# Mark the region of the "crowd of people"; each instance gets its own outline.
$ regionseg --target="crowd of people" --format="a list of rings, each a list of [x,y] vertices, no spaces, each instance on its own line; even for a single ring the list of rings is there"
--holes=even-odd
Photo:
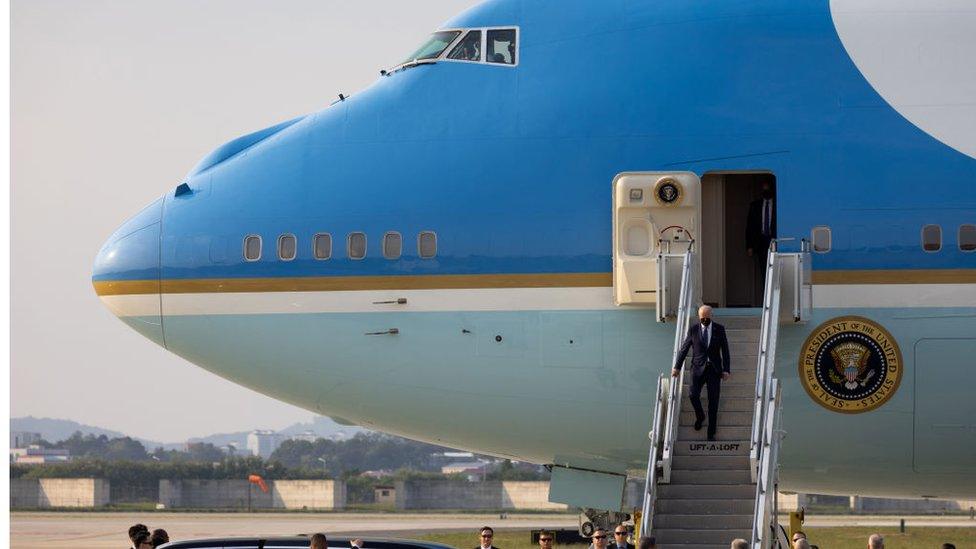
[[[636,546],[630,542],[631,532],[627,525],[619,524],[613,529],[611,542],[611,533],[602,527],[596,528],[590,537],[591,543],[588,549],[657,549],[656,539],[652,536],[641,537]],[[136,524],[129,528],[128,534],[132,544],[132,549],[152,549],[169,542],[169,536],[164,529],[151,530],[144,524]],[[489,526],[483,526],[479,531],[479,545],[472,549],[501,549],[494,545],[494,529]],[[791,541],[791,549],[817,549],[817,545],[812,545],[803,531],[798,531],[793,534]],[[553,549],[555,541],[555,531],[541,530],[538,536],[539,549]],[[328,539],[324,533],[315,533],[309,537],[309,549],[328,549]],[[879,534],[871,534],[867,541],[866,549],[885,549],[884,538]],[[736,539],[731,542],[730,549],[750,549],[750,543],[743,539]],[[350,549],[366,549],[362,539],[357,538],[350,540]],[[957,549],[953,543],[943,543],[940,549]]]

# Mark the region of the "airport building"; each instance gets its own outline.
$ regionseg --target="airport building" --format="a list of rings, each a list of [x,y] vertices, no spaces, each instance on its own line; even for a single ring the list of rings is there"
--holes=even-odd
[[[490,463],[483,461],[469,461],[465,462],[457,462],[446,465],[441,468],[442,474],[461,474],[466,476],[468,481],[473,482],[477,482],[483,480],[488,471]]]
[[[311,430],[305,430],[303,432],[289,436],[288,439],[293,440],[308,441],[306,442],[314,443],[317,439],[322,438],[318,434]]]
[[[70,461],[70,452],[66,449],[43,448],[36,445],[32,445],[26,448],[11,448],[10,453],[10,457],[11,463],[22,464],[39,464],[62,463]]]
[[[252,455],[261,457],[263,459],[269,458],[272,454],[280,445],[283,437],[275,432],[270,430],[256,430],[247,435],[247,449]]]
[[[13,449],[16,448],[27,448],[28,446],[38,444],[42,438],[41,434],[36,432],[18,431],[10,431],[10,441],[9,448]]]

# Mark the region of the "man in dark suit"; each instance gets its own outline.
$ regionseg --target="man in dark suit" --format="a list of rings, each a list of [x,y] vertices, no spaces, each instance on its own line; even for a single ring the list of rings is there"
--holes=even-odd
[[[626,526],[619,524],[614,529],[614,540],[609,549],[635,549],[634,544],[628,542],[629,532]]]
[[[764,260],[771,240],[776,236],[776,212],[774,195],[769,183],[763,183],[761,198],[750,202],[746,227],[746,237],[747,253],[754,257],[758,255]]]
[[[493,538],[493,529],[488,526],[484,526],[479,530],[480,540],[480,545],[473,549],[499,549],[492,544]]]
[[[700,397],[703,386],[707,386],[708,404],[708,440],[714,440],[716,432],[720,393],[720,382],[730,378],[730,354],[724,326],[711,321],[712,308],[704,304],[698,311],[700,321],[689,328],[687,335],[680,348],[672,373],[672,377],[677,377],[689,350],[693,349],[692,364],[692,380],[690,392],[690,398],[696,414],[695,430],[700,430],[705,418]]]

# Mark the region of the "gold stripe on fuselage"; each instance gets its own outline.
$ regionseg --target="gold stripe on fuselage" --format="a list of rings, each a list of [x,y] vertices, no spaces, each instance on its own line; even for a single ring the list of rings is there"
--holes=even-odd
[[[447,289],[606,287],[612,286],[612,272],[600,273],[557,273],[523,274],[371,276],[299,277],[236,278],[224,279],[191,279],[102,281],[92,282],[99,296],[161,293],[165,294],[324,291]],[[927,270],[867,270],[813,271],[813,284],[828,285],[857,284],[949,284],[976,283],[976,269],[931,269]]]
[[[101,296],[122,295],[149,294],[154,294],[159,293],[160,285],[159,280],[121,280],[119,281],[93,281],[93,285],[97,295]]]
[[[162,280],[161,292],[165,294],[322,291],[443,289],[528,288],[603,287],[611,287],[611,273],[548,273],[542,274],[442,275],[376,276],[297,277],[283,278],[263,278]],[[159,287],[157,281],[122,281],[118,282],[94,282],[97,295],[110,295],[155,293]]]

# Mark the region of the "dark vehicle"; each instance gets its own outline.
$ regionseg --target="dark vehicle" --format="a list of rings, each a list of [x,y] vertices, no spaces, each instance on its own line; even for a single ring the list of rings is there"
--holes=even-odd
[[[300,534],[295,536],[233,537],[176,541],[162,545],[158,549],[268,549],[291,548],[308,548],[311,534]],[[455,549],[443,544],[412,540],[390,539],[377,539],[361,538],[365,549]],[[330,549],[350,549],[350,537],[334,537],[327,534]]]

